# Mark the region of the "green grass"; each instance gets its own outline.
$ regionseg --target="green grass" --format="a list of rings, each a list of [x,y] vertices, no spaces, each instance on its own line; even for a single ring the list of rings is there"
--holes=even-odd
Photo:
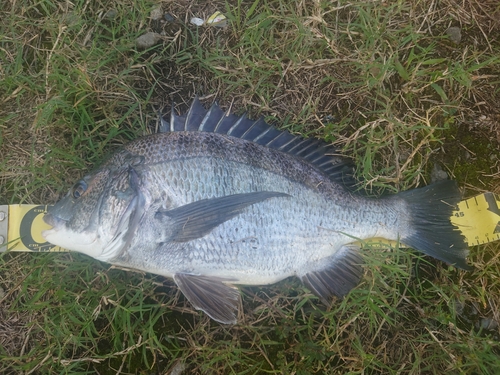
[[[196,93],[208,104],[217,98],[222,107],[263,116],[283,129],[333,142],[355,161],[358,175],[369,189],[399,191],[429,182],[433,164],[442,164],[469,196],[488,189],[498,193],[499,153],[500,49],[497,26],[490,17],[500,10],[494,0],[471,4],[446,0],[436,6],[431,0],[403,2],[347,1],[307,3],[280,0],[194,3],[162,3],[163,10],[177,17],[175,23],[162,23],[149,19],[149,13],[158,3],[143,0],[54,2],[49,0],[7,0],[0,15],[0,203],[53,203],[78,179],[118,146],[158,127],[157,110],[167,112],[173,99],[183,110]],[[78,254],[11,253],[0,255],[0,372],[16,374],[151,374],[185,368],[184,373],[215,374],[443,374],[494,373],[500,364],[500,329],[486,323],[500,320],[500,246],[496,243],[472,248],[471,259],[477,270],[468,274],[406,251],[365,249],[366,266],[363,281],[348,297],[326,309],[298,280],[289,279],[272,286],[242,288],[243,313],[235,327],[224,327],[193,310],[172,282],[158,276],[117,269]],[[228,29],[198,28],[183,22],[193,16],[207,16],[216,10],[222,10],[231,21]],[[164,32],[160,43],[147,50],[136,50],[135,39],[147,31]],[[456,46],[444,35],[450,25],[462,27],[462,42]],[[118,11],[115,19],[104,16],[110,8]]]

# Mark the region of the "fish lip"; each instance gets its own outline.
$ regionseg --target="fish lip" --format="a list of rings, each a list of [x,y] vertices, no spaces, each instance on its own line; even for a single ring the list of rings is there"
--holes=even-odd
[[[54,228],[60,227],[60,226],[64,225],[67,221],[50,213],[46,213],[42,218],[44,222]]]

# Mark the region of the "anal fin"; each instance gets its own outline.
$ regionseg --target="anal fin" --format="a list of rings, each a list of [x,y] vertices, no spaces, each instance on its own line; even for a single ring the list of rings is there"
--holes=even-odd
[[[238,305],[239,292],[237,288],[223,283],[224,279],[216,277],[212,277],[185,273],[176,273],[173,278],[180,289],[195,309],[203,311],[213,319],[224,324],[235,324]]]
[[[343,297],[353,288],[359,283],[363,273],[362,265],[363,261],[359,253],[359,247],[355,246],[347,245],[341,248],[337,253],[330,257],[322,259],[315,264],[311,264],[308,268],[312,270],[300,276],[301,280],[313,293],[319,297],[324,304],[329,305],[334,296]]]

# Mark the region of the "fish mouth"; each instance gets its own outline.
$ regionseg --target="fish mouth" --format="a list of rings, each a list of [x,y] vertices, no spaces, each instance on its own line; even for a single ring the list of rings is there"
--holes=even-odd
[[[50,213],[46,213],[42,220],[47,224],[51,226],[51,228],[42,231],[42,237],[48,242],[66,249],[81,252],[95,257],[93,246],[97,244],[98,240],[98,236],[96,234],[85,232],[75,232],[70,229],[66,225],[68,221],[61,218]]]
[[[66,221],[50,213],[46,213],[43,217],[42,220],[47,224],[51,226],[52,228],[45,230],[42,231],[42,237],[46,239],[58,231],[58,228],[61,228],[64,224],[65,222]]]

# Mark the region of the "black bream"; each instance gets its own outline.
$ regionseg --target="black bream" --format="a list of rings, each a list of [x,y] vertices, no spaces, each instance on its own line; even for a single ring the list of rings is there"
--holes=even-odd
[[[352,242],[377,237],[396,240],[459,268],[468,269],[466,258],[468,250],[460,231],[450,223],[450,216],[460,197],[456,183],[448,181],[378,199],[371,199],[352,192],[345,182],[346,159],[334,155],[334,148],[316,140],[305,140],[269,126],[262,119],[255,121],[225,113],[215,104],[207,111],[196,98],[186,115],[177,117],[172,110],[170,123],[162,121],[163,132],[132,141],[110,157],[102,166],[75,184],[64,198],[54,206],[43,219],[54,228],[42,233],[47,241],[109,263],[171,277],[194,307],[222,323],[235,323],[239,293],[234,284],[258,285],[271,284],[290,276],[297,276],[325,303],[329,303],[333,296],[343,296],[358,283],[362,273],[360,251]]]

